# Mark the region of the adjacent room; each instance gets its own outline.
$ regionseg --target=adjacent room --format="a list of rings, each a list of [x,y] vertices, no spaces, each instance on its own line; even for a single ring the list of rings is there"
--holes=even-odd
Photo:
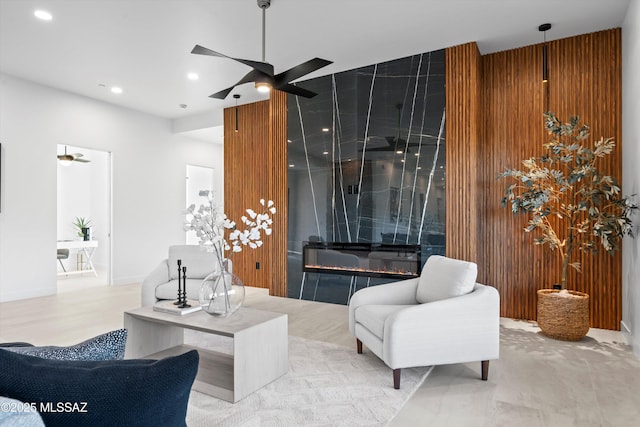
[[[132,425],[309,426],[636,426],[640,417],[640,124],[640,0],[344,1],[249,0],[221,1],[0,0],[0,424],[39,426]]]

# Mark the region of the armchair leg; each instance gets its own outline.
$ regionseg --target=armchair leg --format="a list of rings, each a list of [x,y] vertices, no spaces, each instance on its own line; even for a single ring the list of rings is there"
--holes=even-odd
[[[357,352],[358,354],[362,354],[363,350],[362,352],[362,342],[358,339],[356,339],[357,345]]]
[[[481,361],[482,381],[487,381],[488,377],[489,369],[489,361],[487,360],[483,360],[485,361]]]
[[[397,390],[400,389],[400,383],[401,373],[401,369],[399,368],[393,370],[394,388],[395,389]]]

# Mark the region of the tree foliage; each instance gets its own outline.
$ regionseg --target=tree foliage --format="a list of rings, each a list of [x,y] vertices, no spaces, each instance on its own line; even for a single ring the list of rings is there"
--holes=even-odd
[[[567,123],[563,123],[552,113],[545,113],[545,126],[550,138],[543,145],[545,152],[542,156],[522,160],[523,170],[509,169],[500,174],[500,178],[509,178],[514,181],[505,190],[501,206],[510,206],[513,213],[530,215],[525,232],[536,232],[535,244],[548,246],[552,250],[558,250],[563,261],[561,287],[566,290],[568,266],[580,271],[580,263],[572,260],[575,250],[594,253],[602,248],[611,254],[618,248],[622,237],[632,234],[631,213],[639,206],[620,194],[620,187],[613,177],[602,174],[598,169],[598,161],[612,153],[615,144],[612,138],[601,138],[592,144],[586,142],[590,135],[589,126],[580,123],[579,116],[571,117]],[[561,223],[566,223],[566,227],[557,227]],[[551,221],[554,217],[559,220]]]

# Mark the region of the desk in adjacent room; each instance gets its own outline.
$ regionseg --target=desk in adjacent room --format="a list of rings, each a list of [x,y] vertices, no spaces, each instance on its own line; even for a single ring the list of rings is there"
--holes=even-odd
[[[92,258],[96,248],[98,247],[98,240],[61,240],[57,242],[57,249],[80,249],[85,255],[90,268],[86,270],[80,270],[65,272],[58,272],[58,275],[62,275],[81,274],[91,272],[97,277],[98,275],[94,265],[93,266]]]

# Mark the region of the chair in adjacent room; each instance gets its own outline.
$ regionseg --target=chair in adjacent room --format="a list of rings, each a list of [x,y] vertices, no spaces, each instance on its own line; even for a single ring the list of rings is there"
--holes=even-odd
[[[204,278],[218,268],[219,264],[214,253],[204,250],[198,245],[174,245],[169,247],[167,259],[162,260],[158,266],[144,279],[141,289],[141,300],[142,306],[149,306],[154,304],[159,300],[177,299],[178,278],[177,260],[181,260],[181,266],[187,267],[186,298],[198,300],[200,288]],[[231,261],[227,260],[229,272],[231,270]]]
[[[349,330],[356,339],[358,353],[362,353],[362,343],[393,370],[394,388],[399,389],[402,368],[481,361],[481,376],[484,381],[488,379],[489,361],[499,357],[499,295],[496,288],[476,283],[477,265],[473,263],[435,255],[428,258],[419,278],[412,279],[364,288],[355,293],[349,302]]]
[[[69,257],[69,253],[70,253],[69,249],[57,249],[57,259],[59,262],[62,268],[65,273],[67,272],[62,260],[70,258]]]

